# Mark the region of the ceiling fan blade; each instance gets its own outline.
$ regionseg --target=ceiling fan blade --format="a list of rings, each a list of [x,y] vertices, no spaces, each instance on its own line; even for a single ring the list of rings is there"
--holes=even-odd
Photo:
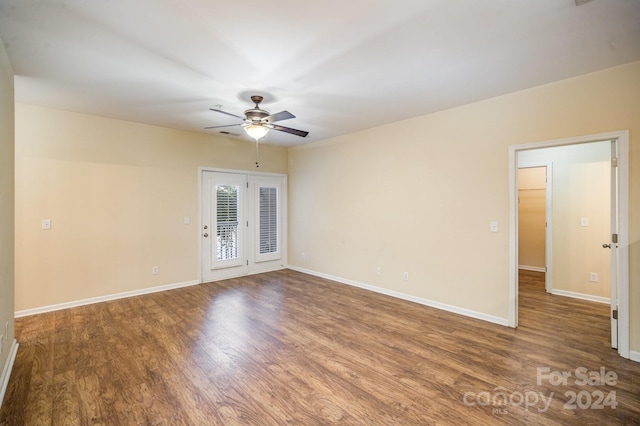
[[[239,126],[243,123],[240,123],[236,124],[226,125],[214,126],[206,127],[203,129],[210,129],[221,128],[230,127]]]
[[[290,119],[296,117],[294,115],[287,111],[283,111],[276,113],[264,118],[265,121],[272,122],[280,121]]]
[[[244,117],[242,117],[225,111],[216,109],[210,108],[211,111],[213,111],[231,116],[243,120],[246,118]]]
[[[288,133],[302,137],[306,137],[307,136],[309,132],[295,129],[282,126],[278,125],[269,125],[268,127],[273,129],[276,130]]]

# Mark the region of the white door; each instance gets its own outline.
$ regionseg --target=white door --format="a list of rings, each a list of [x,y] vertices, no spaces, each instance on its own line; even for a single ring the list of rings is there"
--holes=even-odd
[[[249,272],[259,272],[284,268],[284,230],[286,225],[284,185],[284,178],[280,176],[260,176],[249,176],[249,187],[253,193],[253,203],[250,208],[253,219],[250,223],[250,236],[252,251],[249,260]]]
[[[611,156],[612,160],[611,167],[611,238],[611,242],[603,244],[603,247],[610,248],[610,292],[611,344],[612,348],[618,349],[618,267],[618,229],[617,212],[618,208],[617,204],[618,198],[617,140],[611,141]]]
[[[246,273],[247,265],[245,253],[245,237],[246,225],[244,216],[247,180],[246,175],[203,171],[202,184],[202,252],[203,282],[239,275]]]
[[[202,184],[201,202],[202,210],[201,230],[202,248],[202,281],[206,282],[283,268],[286,263],[285,252],[286,206],[285,177],[281,175],[253,174],[221,172],[202,170]]]

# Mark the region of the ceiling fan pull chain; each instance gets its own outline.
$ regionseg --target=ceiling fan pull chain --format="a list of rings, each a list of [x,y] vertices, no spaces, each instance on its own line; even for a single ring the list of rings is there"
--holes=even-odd
[[[259,143],[257,139],[256,142],[256,168],[259,168]]]

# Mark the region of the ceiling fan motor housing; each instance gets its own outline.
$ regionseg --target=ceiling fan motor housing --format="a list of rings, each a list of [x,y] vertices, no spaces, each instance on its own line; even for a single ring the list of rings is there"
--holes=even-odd
[[[251,96],[251,101],[255,103],[255,107],[251,109],[245,110],[246,119],[250,121],[255,124],[260,123],[262,120],[270,115],[268,111],[263,110],[259,108],[259,104],[263,101],[263,97],[258,95],[253,95],[255,96]]]
[[[262,120],[270,115],[269,112],[266,111],[256,107],[256,108],[245,110],[245,115],[247,119],[254,123],[257,122],[261,122]]]

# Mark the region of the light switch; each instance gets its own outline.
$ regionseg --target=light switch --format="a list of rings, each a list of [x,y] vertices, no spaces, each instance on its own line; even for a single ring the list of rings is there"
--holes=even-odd
[[[183,222],[185,225],[190,224],[190,217],[188,216],[184,216]]]
[[[581,217],[580,220],[580,226],[585,227],[589,226],[589,218],[587,217]]]
[[[498,232],[498,222],[496,221],[491,221],[490,224],[490,231],[493,232]]]
[[[41,229],[44,230],[50,230],[51,228],[51,220],[49,219],[43,219],[41,223]]]

